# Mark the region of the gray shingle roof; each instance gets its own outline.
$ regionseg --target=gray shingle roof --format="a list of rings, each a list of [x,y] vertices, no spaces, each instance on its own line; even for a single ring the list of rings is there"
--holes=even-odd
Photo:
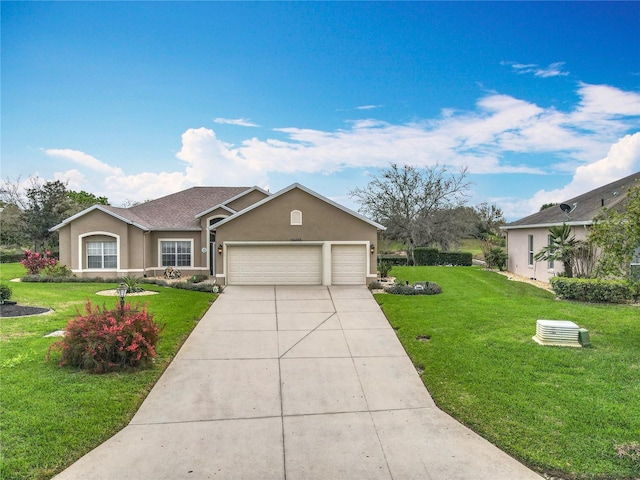
[[[125,209],[121,208],[109,207],[110,210],[119,215],[154,230],[172,230],[199,229],[201,224],[195,216],[207,209],[222,203],[250,189],[252,187],[192,187],[192,188]]]
[[[562,202],[572,207],[573,211],[567,215],[557,206],[551,207],[508,224],[503,229],[522,228],[526,226],[545,226],[558,225],[565,223],[590,224],[598,212],[604,207],[620,210],[625,208],[628,190],[640,181],[640,171],[629,176],[590,191],[586,193]]]

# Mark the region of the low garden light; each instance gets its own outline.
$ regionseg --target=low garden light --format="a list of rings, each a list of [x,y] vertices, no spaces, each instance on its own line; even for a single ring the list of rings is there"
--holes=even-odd
[[[124,283],[120,283],[116,290],[120,299],[120,308],[121,312],[124,312],[125,299],[127,291],[127,287]]]

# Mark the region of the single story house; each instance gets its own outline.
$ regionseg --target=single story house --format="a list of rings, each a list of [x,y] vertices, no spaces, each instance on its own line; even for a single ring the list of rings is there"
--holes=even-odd
[[[573,234],[577,240],[583,240],[587,238],[589,228],[593,223],[594,218],[604,207],[621,210],[625,208],[628,190],[640,181],[640,172],[631,175],[568,200],[560,204],[540,211],[516,221],[507,224],[502,229],[506,234],[508,259],[507,268],[510,272],[543,281],[548,282],[550,278],[564,271],[562,262],[546,261],[537,262],[534,257],[537,253],[550,242],[549,228],[553,226],[570,225]]]
[[[258,187],[196,187],[128,208],[96,205],[68,218],[50,230],[59,232],[60,261],[81,277],[157,276],[162,275],[167,267],[175,267],[185,275],[204,274],[214,276],[220,285],[264,285],[279,284],[322,285],[367,284],[376,279],[377,235],[384,227],[296,183],[273,194]]]

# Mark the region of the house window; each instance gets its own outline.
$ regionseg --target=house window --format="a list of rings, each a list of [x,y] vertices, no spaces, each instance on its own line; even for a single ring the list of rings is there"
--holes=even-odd
[[[534,244],[533,235],[528,235],[528,263],[529,267],[534,265]]]
[[[548,237],[549,255],[551,255],[554,253],[554,249],[552,237],[550,234]],[[554,261],[551,257],[548,262],[548,269],[552,270],[553,268],[554,270]]]
[[[178,267],[187,267],[191,266],[191,256],[192,250],[191,241],[175,241],[161,241],[161,266],[165,267],[169,266]]]
[[[302,212],[299,210],[292,210],[290,214],[290,221],[291,225],[302,225]]]
[[[117,268],[117,243],[114,241],[97,241],[93,242],[87,242],[86,246],[87,250],[87,268],[92,269],[113,269]]]

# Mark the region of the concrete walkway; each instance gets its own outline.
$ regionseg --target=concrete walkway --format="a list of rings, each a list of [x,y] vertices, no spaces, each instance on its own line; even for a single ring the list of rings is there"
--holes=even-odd
[[[208,311],[142,405],[130,425],[57,476],[56,480],[79,479],[267,479],[290,480],[461,479],[522,480],[542,478],[436,408],[394,332],[368,290],[363,287],[228,287]]]

